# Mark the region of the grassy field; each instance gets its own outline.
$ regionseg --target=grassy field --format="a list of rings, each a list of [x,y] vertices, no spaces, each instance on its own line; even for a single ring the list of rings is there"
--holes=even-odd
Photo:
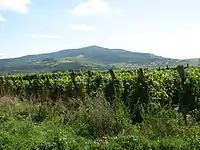
[[[148,113],[144,112],[142,113],[143,119],[142,123],[133,125],[130,118],[128,110],[119,102],[114,109],[110,107],[107,101],[100,97],[93,99],[88,98],[84,101],[76,99],[72,99],[66,103],[62,102],[58,102],[53,105],[48,104],[32,103],[29,101],[24,101],[22,102],[7,96],[0,99],[0,149],[5,150],[62,150],[88,150],[92,149],[103,150],[122,150],[127,149],[148,150],[152,149],[153,150],[200,150],[200,129],[199,125],[191,115],[187,117],[189,124],[185,125],[182,115],[176,108],[164,108],[157,104],[152,103],[148,105]]]

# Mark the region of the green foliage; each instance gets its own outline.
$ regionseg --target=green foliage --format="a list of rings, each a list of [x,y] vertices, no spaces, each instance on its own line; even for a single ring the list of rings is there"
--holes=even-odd
[[[75,111],[72,109],[65,113],[64,116],[65,123],[71,125],[69,126],[73,126],[76,130],[75,129],[76,134],[89,138],[98,138],[103,136],[112,135],[118,134],[122,129],[123,125],[121,121],[119,121],[117,116],[116,116],[114,111],[108,106],[107,102],[102,99],[101,99],[95,98],[97,99],[86,99],[84,103],[80,105],[78,109]]]
[[[165,70],[147,69],[132,70],[100,71],[91,72],[86,71],[45,74],[19,75],[13,76],[0,76],[0,96],[10,95],[14,97],[17,97],[21,100],[27,100],[35,102],[54,104],[59,101],[67,102],[70,99],[77,98],[82,100],[84,102],[85,97],[95,98],[103,95],[114,109],[117,102],[117,100],[122,100],[123,102],[130,111],[131,118],[134,124],[142,121],[142,119],[139,108],[136,107],[142,104],[144,106],[150,102],[160,103],[162,107],[170,106],[175,107],[179,106],[179,108],[185,118],[185,123],[187,123],[186,116],[192,111],[200,107],[200,89],[199,80],[200,76],[199,72],[200,68],[189,68],[185,69],[182,65],[177,68],[168,68]]]
[[[169,108],[164,108],[159,105],[161,104],[151,103],[144,109],[147,109],[145,113],[144,110],[142,114],[143,116],[143,121],[140,125],[141,133],[142,134],[150,138],[154,138],[153,139],[160,137],[169,137],[174,136],[181,135],[185,128],[182,115],[179,112],[178,114],[176,107],[175,109]]]
[[[189,149],[194,150],[199,150],[200,132],[200,127],[190,123],[190,126],[185,126],[181,114],[175,109],[163,108],[158,104],[150,104],[146,107],[148,111],[143,111],[141,107],[143,122],[136,125],[132,125],[129,116],[128,109],[119,102],[116,105],[115,112],[111,109],[106,101],[102,99],[88,99],[85,103],[86,105],[80,102],[79,108],[70,107],[76,104],[69,104],[57,103],[53,106],[43,106],[46,118],[37,122],[31,118],[38,115],[39,109],[41,106],[37,104],[31,104],[28,102],[16,102],[6,106],[1,106],[0,115],[0,141],[1,149],[11,150],[24,149],[30,150],[37,149],[42,150],[57,149],[70,150],[74,149],[87,150],[113,150],[136,149],[141,150],[146,149],[161,150],[176,149],[185,150]],[[74,99],[71,103],[75,101]]]
[[[194,150],[199,149],[200,133],[199,121],[200,95],[200,68],[186,68],[179,66],[178,68],[154,69],[147,68],[136,70],[82,71],[64,72],[26,75],[4,76],[0,76],[0,96],[4,98],[0,98],[0,149],[98,149],[151,149],[155,150],[176,149],[184,150],[189,149]],[[8,95],[12,98],[4,99]]]
[[[45,108],[46,112],[45,114],[47,118],[39,122],[35,122],[32,118],[33,116],[38,115],[38,105],[32,105],[28,104],[24,105],[24,103],[18,103],[8,111],[1,113],[0,136],[0,144],[2,149],[10,150],[25,149],[53,149],[92,149],[94,146],[93,142],[90,140],[74,134],[73,129],[69,126],[63,123],[62,117],[58,116],[59,112],[57,112],[57,107],[51,108],[54,112],[49,109]],[[21,115],[26,112],[29,115]],[[9,116],[6,114],[10,114]]]

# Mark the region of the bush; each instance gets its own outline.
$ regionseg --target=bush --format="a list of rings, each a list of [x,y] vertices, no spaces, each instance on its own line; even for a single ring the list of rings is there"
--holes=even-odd
[[[116,116],[114,111],[110,108],[106,101],[97,98],[95,99],[88,99],[85,101],[85,105],[81,104],[79,108],[74,112],[74,111],[69,112],[65,114],[65,122],[74,128],[77,134],[85,137],[92,138],[97,138],[108,135],[112,135],[117,134],[121,131],[123,126]]]
[[[169,107],[168,108],[162,107],[159,104],[153,103],[146,105],[146,111],[144,111],[142,112],[143,122],[139,125],[141,132],[141,134],[148,136],[150,137],[148,138],[156,138],[161,137],[174,136],[182,134],[184,131],[185,127],[182,115],[175,109],[173,109]]]
[[[137,106],[143,119],[143,122],[139,124],[133,125],[131,121],[128,109],[118,101],[114,109],[110,107],[108,103],[101,97],[93,99],[88,98],[84,100],[72,99],[65,104],[63,103],[57,103],[54,105],[45,105],[31,104],[27,102],[18,102],[9,107],[5,106],[0,110],[0,149],[12,150],[23,149],[54,150],[58,149],[69,150],[120,150],[130,150],[134,149],[139,150],[189,150],[200,150],[200,128],[198,124],[191,122],[188,127],[184,123],[182,115],[177,109],[173,109],[169,107],[165,108],[156,103],[151,103],[145,106]]]

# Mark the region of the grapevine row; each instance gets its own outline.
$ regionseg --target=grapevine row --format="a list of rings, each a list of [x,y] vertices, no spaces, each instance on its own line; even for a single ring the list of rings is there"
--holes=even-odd
[[[197,67],[193,68],[179,66],[175,68],[157,69],[120,70],[98,71],[89,71],[73,72],[40,74],[24,75],[2,76],[0,78],[0,96],[10,95],[14,97],[18,97],[22,100],[27,100],[35,102],[48,103],[53,104],[60,100],[67,102],[69,99],[76,98],[83,100],[88,97],[104,96],[109,103],[111,107],[115,107],[117,101],[121,101],[129,108],[133,122],[136,123],[141,121],[140,111],[137,106],[144,106],[150,103],[157,103],[164,107],[176,107],[178,106],[186,121],[186,115],[192,111],[200,108],[200,68]]]

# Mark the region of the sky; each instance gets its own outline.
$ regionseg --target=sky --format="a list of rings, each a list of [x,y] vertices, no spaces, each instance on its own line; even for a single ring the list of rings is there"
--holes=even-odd
[[[91,45],[96,45],[108,48],[120,48],[136,52],[152,53],[160,56],[183,59],[188,58],[195,58],[200,57],[200,0],[0,0],[0,58],[10,58],[33,54],[53,52],[64,49],[78,48]]]

